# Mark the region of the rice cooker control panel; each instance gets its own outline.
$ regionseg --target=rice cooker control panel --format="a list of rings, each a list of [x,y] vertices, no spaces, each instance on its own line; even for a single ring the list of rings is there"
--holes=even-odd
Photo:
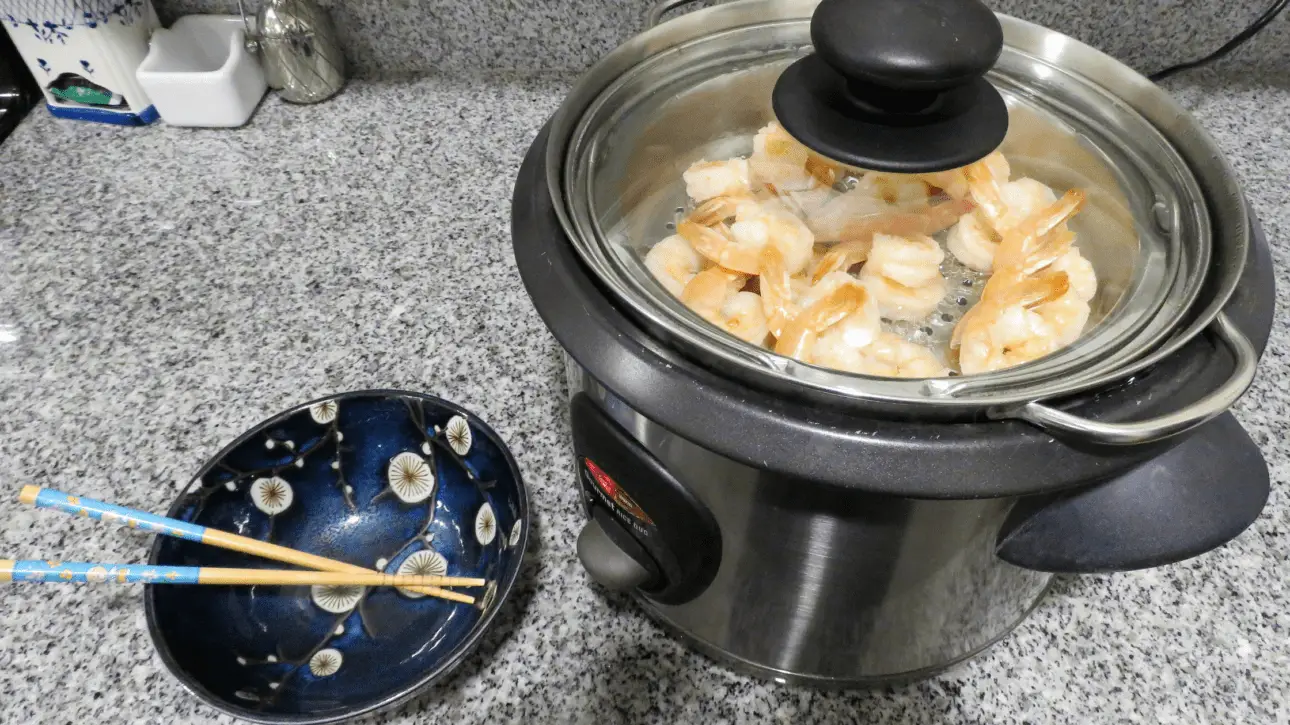
[[[720,531],[711,513],[646,449],[615,422],[586,393],[578,393],[571,403],[571,420],[576,457],[578,483],[589,520],[578,540],[578,555],[595,580],[610,588],[635,588],[662,604],[681,604],[699,595],[711,583],[720,562],[721,546]]]

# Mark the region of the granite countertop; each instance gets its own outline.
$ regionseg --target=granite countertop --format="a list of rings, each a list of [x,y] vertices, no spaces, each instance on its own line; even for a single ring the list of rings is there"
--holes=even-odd
[[[573,79],[560,76],[450,76],[354,84],[324,106],[294,107],[269,99],[242,130],[127,129],[59,121],[36,110],[0,150],[0,479],[14,493],[0,496],[0,554],[138,563],[147,555],[143,536],[18,506],[18,485],[40,484],[162,512],[205,459],[245,428],[283,408],[328,392],[386,386],[433,392],[474,409],[510,443],[533,494],[536,534],[514,599],[480,652],[447,682],[385,719],[389,722],[865,722],[869,723],[1272,722],[1290,711],[1290,583],[1286,579],[1290,442],[1284,412],[1290,404],[1289,280],[1282,274],[1277,327],[1254,388],[1238,405],[1238,416],[1263,448],[1277,486],[1262,518],[1232,545],[1187,562],[1144,572],[1062,579],[1030,619],[985,655],[928,682],[876,692],[816,692],[771,685],[732,674],[686,648],[645,619],[628,600],[593,587],[572,554],[579,521],[559,350],[522,290],[510,249],[508,221],[512,179],[524,152]],[[139,588],[31,587],[0,589],[0,722],[227,722],[191,697],[163,670],[146,633]],[[1290,216],[1284,189],[1290,170],[1290,89],[1198,72],[1171,83],[1228,154],[1269,234],[1280,271],[1290,262]]]

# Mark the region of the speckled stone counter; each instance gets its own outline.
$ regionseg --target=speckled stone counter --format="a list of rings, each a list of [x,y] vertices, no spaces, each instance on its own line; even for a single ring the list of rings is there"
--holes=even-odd
[[[574,71],[584,69],[627,38],[643,29],[648,12],[655,0],[351,0],[318,0],[333,16],[353,69],[362,76],[447,71],[558,69]],[[1103,50],[1145,73],[1199,57],[1224,44],[1262,14],[1272,0],[1136,0],[984,0],[991,9],[1052,28]],[[1284,75],[1290,64],[1290,20],[1284,14],[1224,63],[1229,67]],[[164,23],[190,13],[237,13],[237,0],[152,0]],[[690,7],[722,2],[718,0],[703,0]]]
[[[356,83],[327,105],[295,108],[270,99],[242,130],[123,129],[56,121],[38,110],[0,150],[0,481],[12,494],[0,495],[0,552],[7,555],[139,562],[149,543],[142,536],[17,505],[17,486],[36,482],[161,512],[206,458],[243,429],[286,406],[332,391],[390,385],[436,393],[473,408],[510,442],[532,491],[536,530],[520,586],[481,651],[447,682],[383,720],[398,723],[566,722],[1063,723],[1273,723],[1290,711],[1290,580],[1287,567],[1290,460],[1290,315],[1290,216],[1284,189],[1290,170],[1290,90],[1211,75],[1192,75],[1172,85],[1227,151],[1274,243],[1281,281],[1279,322],[1254,389],[1238,405],[1238,415],[1264,449],[1277,487],[1261,520],[1234,544],[1186,563],[1138,573],[1063,579],[1030,619],[985,655],[931,681],[887,691],[830,693],[788,689],[736,676],[693,653],[645,619],[630,602],[592,586],[572,555],[578,518],[559,351],[523,292],[510,249],[508,218],[512,177],[526,148],[571,81],[563,76],[430,77],[408,82]],[[184,692],[151,651],[138,588],[49,585],[0,588],[0,723],[179,723],[228,722]]]

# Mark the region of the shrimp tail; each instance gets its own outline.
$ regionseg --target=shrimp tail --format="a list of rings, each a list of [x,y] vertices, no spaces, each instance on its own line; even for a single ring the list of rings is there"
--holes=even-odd
[[[856,264],[866,261],[872,246],[872,237],[865,239],[856,239],[838,243],[822,256],[816,266],[811,279],[812,283],[817,283],[825,276],[833,272],[845,270]]]
[[[771,334],[779,337],[788,321],[797,314],[792,299],[791,277],[788,271],[782,252],[774,244],[767,244],[763,249],[761,255],[761,265],[760,288],[766,318]]]
[[[1046,237],[1076,214],[1084,205],[1086,197],[1082,190],[1073,189],[1066,192],[1061,198],[1027,218],[1004,235],[996,254],[995,263],[996,269],[1023,269],[1028,266],[1028,261],[1032,253],[1042,246]]]
[[[747,276],[718,267],[712,267],[695,275],[682,290],[680,298],[685,305],[708,321],[713,322],[719,319],[721,308],[729,296],[743,286]]]
[[[791,320],[784,330],[784,334],[777,339],[775,350],[777,354],[802,359],[820,333],[849,316],[868,302],[868,291],[861,285],[857,283],[841,285],[822,297]]]
[[[760,260],[756,250],[740,246],[732,239],[726,226],[720,222],[714,227],[703,226],[689,219],[677,223],[677,233],[694,247],[698,253],[725,269],[749,275],[758,273]]]
[[[743,200],[739,197],[725,196],[719,196],[707,200],[698,205],[688,216],[689,220],[700,225],[710,227],[735,216],[738,203]]]
[[[1002,197],[1000,182],[990,165],[983,159],[967,166],[964,172],[967,178],[970,198],[976,203],[988,220],[994,225],[1005,216],[1006,210]]]

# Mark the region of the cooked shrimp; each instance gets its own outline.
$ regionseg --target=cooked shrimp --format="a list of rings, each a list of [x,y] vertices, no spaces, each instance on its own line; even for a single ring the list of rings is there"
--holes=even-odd
[[[944,252],[936,241],[930,237],[921,235],[899,236],[877,233],[873,238],[865,269],[908,287],[915,287],[927,284],[941,277],[939,267],[944,258]]]
[[[1083,193],[1072,189],[1059,199],[1036,211],[1003,235],[994,260],[996,270],[983,290],[981,301],[964,315],[954,330],[950,346],[960,348],[960,369],[966,374],[1000,369],[1038,358],[1075,339],[1087,320],[1087,301],[1075,295],[1072,302],[1061,301],[1074,289],[1071,277],[1065,270],[1053,268],[1060,261],[1078,274],[1088,272],[1070,255],[1074,236],[1064,225],[1083,205]],[[1080,278],[1081,292],[1088,292],[1087,278]],[[1038,311],[1042,307],[1049,307],[1046,315]]]
[[[1097,279],[1095,271],[1091,263],[1081,255],[1077,248],[1072,247],[1050,265],[1049,269],[1067,273],[1071,289],[1069,294],[1083,301],[1090,301],[1097,293]]]
[[[688,215],[688,219],[704,226],[711,226],[735,217],[740,203],[747,201],[749,197],[729,196],[717,196],[708,199],[697,205],[695,209]]]
[[[929,185],[938,189],[953,199],[966,199],[969,193],[969,188],[966,176],[962,169],[952,169],[947,171],[918,174],[919,178]]]
[[[804,223],[781,204],[774,201],[748,201],[738,205],[735,222],[730,228],[731,236],[741,247],[758,250],[768,244],[773,244],[778,247],[784,256],[784,260],[790,274],[797,274],[807,267],[812,257],[814,245],[814,236]]]
[[[781,192],[809,190],[821,186],[832,186],[837,175],[836,168],[816,155],[795,139],[777,123],[773,122],[758,131],[753,140],[753,152],[749,159],[749,168],[753,177],[762,184],[772,185]]]
[[[1089,303],[1080,299],[1073,294],[1074,288],[1072,290],[1055,301],[1038,306],[1034,310],[1052,329],[1052,333],[1058,347],[1063,347],[1075,341],[1080,335],[1089,318],[1091,310]]]
[[[946,283],[938,268],[945,255],[938,243],[929,237],[901,237],[879,234],[873,237],[873,245],[860,275],[861,280],[877,300],[882,316],[889,319],[914,321],[923,318],[937,306],[945,295]]]
[[[989,158],[966,168],[965,175],[969,181],[970,197],[979,205],[977,214],[964,216],[951,231],[946,245],[960,262],[977,271],[987,272],[992,269],[994,256],[1002,235],[1056,201],[1056,197],[1050,188],[1033,179],[1023,178],[1010,182],[1006,181],[1006,160],[1002,176]]]
[[[782,253],[776,245],[766,245],[761,252],[759,282],[764,312],[770,332],[778,338],[782,335],[784,325],[796,315],[799,309],[794,300],[805,291],[795,287],[795,279],[789,273]]]
[[[881,332],[881,320],[876,303],[866,291],[865,298],[856,310],[820,334],[808,351],[808,361],[818,365],[855,372],[862,372],[862,351],[877,339]],[[811,289],[807,297],[822,296],[841,286],[856,284],[855,279],[844,272],[835,272],[828,275]]]
[[[1061,346],[1059,333],[1035,308],[1059,299],[1069,290],[1069,282],[1064,272],[1046,272],[1026,279],[994,295],[985,297],[962,318],[954,330],[951,345],[958,348],[960,369],[966,375],[1001,369],[1039,358],[1056,350]]]
[[[764,344],[768,331],[760,297],[756,293],[740,291],[748,278],[744,275],[731,272],[716,266],[695,275],[680,294],[681,301],[706,320],[739,338],[758,345]]]
[[[679,296],[684,288],[702,268],[703,259],[686,240],[677,235],[672,235],[653,246],[645,256],[644,264],[654,277],[674,296]]]
[[[846,271],[855,264],[863,263],[867,259],[872,247],[872,239],[858,239],[835,244],[815,262],[811,278],[813,282],[818,283],[824,276],[837,271]]]
[[[701,225],[686,218],[677,224],[677,234],[690,244],[696,252],[727,270],[751,275],[758,273],[760,248],[743,245],[733,238],[729,227],[722,223],[709,227]]]
[[[982,221],[979,214],[965,214],[949,232],[946,241],[946,247],[959,262],[972,269],[981,272],[991,271],[995,254],[998,246],[998,242],[988,224]]]
[[[825,206],[841,195],[831,187],[822,186],[814,189],[799,191],[787,191],[777,197],[800,218],[808,220],[819,213]]]
[[[1002,369],[1037,359],[1054,351],[1059,345],[1056,332],[1041,315],[1020,305],[1013,305],[1004,308],[997,314],[986,319],[970,332],[964,334],[959,351],[960,370],[965,374],[975,374]]]
[[[682,175],[689,197],[698,203],[719,196],[738,196],[751,194],[749,166],[747,159],[735,158],[724,161],[701,161],[691,165]]]
[[[1069,190],[1059,199],[1034,213],[1005,233],[996,251],[994,265],[998,270],[1010,273],[1022,272],[1032,274],[1062,256],[1074,241],[1074,235],[1063,225],[1084,206],[1085,196],[1080,190]]]
[[[761,347],[765,344],[769,331],[761,299],[755,292],[741,291],[728,298],[720,311],[722,322],[717,323],[729,333],[747,342]]]
[[[866,187],[872,190],[873,195],[891,205],[905,206],[916,204],[925,204],[931,194],[931,189],[922,176],[914,174],[904,174],[877,172],[871,172],[864,175],[857,187]]]
[[[950,227],[958,221],[960,217],[973,209],[972,202],[964,200],[951,200],[940,204],[898,208],[848,219],[838,231],[836,239],[841,240],[866,238],[875,234],[885,234],[897,236],[932,235]],[[824,240],[831,240],[833,236],[824,236]]]
[[[1052,326],[1060,346],[1069,344],[1079,337],[1087,323],[1091,311],[1089,302],[1096,293],[1097,281],[1092,265],[1075,248],[1071,248],[1051,265],[1048,269],[1066,274],[1069,281],[1069,290],[1057,300],[1035,307],[1035,311]]]
[[[1004,217],[997,222],[996,230],[1001,233],[1025,220],[1040,210],[1055,202],[1057,197],[1051,188],[1034,179],[1024,177],[1017,180],[1002,184],[1000,188],[1001,197],[1005,210]]]
[[[971,197],[972,184],[966,172],[972,165],[945,171],[917,174],[920,179],[954,199],[962,199]],[[981,171],[988,173],[988,177],[1000,185],[1007,182],[1010,176],[1010,166],[1001,152],[995,151],[976,163],[981,165]]]
[[[1074,247],[1075,237],[1067,222],[1084,205],[1083,193],[1072,190],[1058,199],[1050,188],[1031,178],[1012,179],[1008,162],[998,151],[964,168],[917,174],[854,171],[819,156],[773,122],[756,132],[750,157],[696,163],[682,174],[694,209],[676,224],[676,232],[654,246],[644,257],[645,265],[663,286],[704,319],[743,340],[810,363],[862,374],[895,377],[933,377],[947,374],[946,361],[930,349],[882,330],[886,320],[918,322],[938,307],[948,290],[941,268],[947,250],[969,268],[991,273],[976,304],[956,324],[950,344],[965,373],[995,370],[1037,358],[1075,340],[1086,326],[1098,282],[1093,268]],[[944,247],[930,235],[949,230]],[[847,172],[849,189],[838,183]]]
[[[877,336],[873,343],[858,352],[858,366],[850,371],[870,375],[892,377],[915,378],[942,377],[948,374],[948,368],[927,349],[891,333],[884,332]]]
[[[950,227],[964,214],[973,210],[974,203],[965,199],[958,199],[936,204],[928,204],[925,198],[916,204],[893,205],[872,196],[867,190],[859,187],[835,197],[824,205],[814,214],[807,217],[807,224],[820,241],[836,241],[862,238],[875,233],[902,235],[921,234],[931,235]]]
[[[969,192],[968,196],[979,208],[984,221],[988,221],[992,227],[1005,217],[1007,211],[1003,198],[1002,186],[1008,180],[1006,175],[1000,175],[998,167],[984,159],[964,167],[964,173],[967,180]]]
[[[964,336],[1011,306],[1020,306],[1030,309],[1056,300],[1066,294],[1070,288],[1069,280],[1065,273],[1046,270],[1042,273],[992,288],[988,282],[980,301],[965,313],[956,325],[951,338],[951,348],[959,347]]]
[[[804,307],[786,326],[783,334],[776,342],[775,353],[801,359],[814,347],[820,333],[851,315],[868,303],[868,294],[864,287],[853,280],[849,283],[837,284]]]
[[[918,321],[930,314],[940,303],[946,294],[947,284],[943,278],[937,278],[930,283],[919,287],[907,287],[880,275],[866,275],[862,268],[860,279],[878,302],[882,317],[892,320],[903,321]]]

